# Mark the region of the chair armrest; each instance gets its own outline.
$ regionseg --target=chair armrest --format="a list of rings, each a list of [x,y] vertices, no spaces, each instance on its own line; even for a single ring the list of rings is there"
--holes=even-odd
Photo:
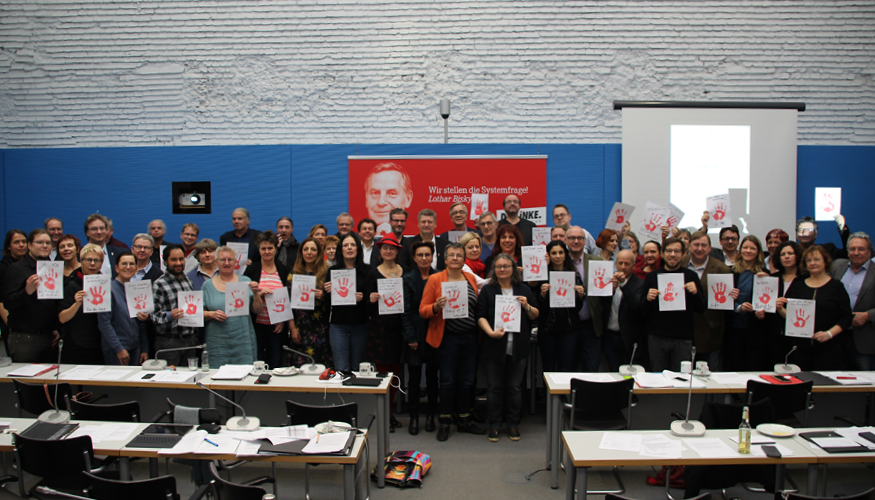
[[[192,495],[188,500],[198,500],[205,497],[208,492],[212,490],[213,487],[212,484],[206,484],[199,487]]]
[[[149,423],[156,423],[161,421],[165,418],[170,417],[171,413],[172,412],[168,410],[168,411],[156,413],[152,418],[147,421]]]
[[[5,483],[12,482],[16,482],[18,481],[18,477],[13,475],[6,475],[8,476],[4,476],[0,477],[0,485],[7,484]]]
[[[247,481],[241,484],[245,486],[256,486],[264,484],[271,484],[275,483],[276,479],[270,476],[263,476]]]

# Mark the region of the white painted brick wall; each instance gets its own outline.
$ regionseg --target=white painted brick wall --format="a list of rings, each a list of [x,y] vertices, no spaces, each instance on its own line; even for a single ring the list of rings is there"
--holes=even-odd
[[[759,0],[590,1],[338,0],[4,0],[0,5],[0,147],[314,143],[435,143],[444,140],[437,102],[444,97],[452,99],[451,142],[595,143],[620,141],[620,112],[612,110],[612,100],[733,100],[804,101],[809,109],[799,116],[800,144],[875,144],[875,1]]]

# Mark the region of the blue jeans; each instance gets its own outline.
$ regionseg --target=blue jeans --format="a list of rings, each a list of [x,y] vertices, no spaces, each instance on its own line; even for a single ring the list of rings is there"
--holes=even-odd
[[[602,351],[602,339],[596,335],[592,320],[581,321],[578,337],[578,346],[581,369],[580,371],[586,373],[598,372]]]
[[[562,335],[555,335],[548,333],[543,334],[538,337],[539,346],[541,351],[543,367],[543,372],[570,372],[574,371],[574,363],[575,351],[578,340],[578,332],[570,332]]]
[[[470,409],[477,367],[478,346],[476,333],[445,335],[439,347],[440,357],[440,411],[441,417],[448,417],[452,415],[454,408],[461,418],[468,417]]]
[[[116,354],[110,350],[103,350],[104,360],[106,365],[118,366],[121,364]],[[130,358],[129,362],[129,366],[140,366],[140,351],[139,347],[132,349],[127,349]]]
[[[339,325],[331,324],[329,334],[331,347],[333,355],[336,370],[347,372],[353,370],[358,370],[360,363],[364,361],[367,341],[367,323],[358,325]]]

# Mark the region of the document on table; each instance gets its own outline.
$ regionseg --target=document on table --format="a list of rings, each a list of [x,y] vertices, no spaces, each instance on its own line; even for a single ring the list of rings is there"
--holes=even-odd
[[[277,445],[296,440],[309,440],[315,438],[317,434],[315,429],[304,425],[297,425],[295,426],[290,426],[267,428],[263,428],[257,431],[245,433],[235,433],[238,439],[249,441],[258,441],[266,439],[274,445]]]
[[[247,377],[250,373],[253,367],[252,363],[247,365],[224,365],[220,367],[216,373],[210,377],[214,380],[241,380]]]
[[[875,432],[875,427],[852,427],[850,428],[839,428],[835,429],[836,433],[845,438],[852,440],[856,443],[871,449],[875,449],[875,443],[872,442],[858,435],[861,433],[868,432]]]
[[[651,434],[643,436],[639,455],[648,457],[671,458],[681,458],[683,449],[681,441],[676,439],[672,439],[662,434]]]
[[[203,441],[209,434],[204,429],[199,431],[192,431],[187,434],[174,446],[170,448],[159,449],[158,454],[161,455],[169,455],[188,454],[195,453],[198,448]]]
[[[307,454],[322,454],[337,453],[344,450],[350,437],[350,432],[343,432],[324,434],[319,434],[313,439],[302,449],[302,453]]]
[[[669,370],[663,370],[663,376],[673,384],[673,387],[680,388],[685,388],[690,386],[690,375],[677,372],[673,372]],[[693,377],[692,386],[694,388],[705,388],[706,384],[695,377]]]
[[[673,383],[661,374],[657,373],[638,373],[634,375],[637,385],[642,388],[660,388],[673,387]]]
[[[846,372],[833,371],[829,372],[815,372],[837,382],[842,385],[870,385],[871,381],[854,373]]]
[[[7,373],[7,377],[32,377],[45,374],[55,369],[58,365],[44,364],[31,364],[16,369]]]
[[[104,367],[82,366],[75,366],[74,368],[65,371],[60,375],[60,379],[65,380],[88,380],[104,370]]]
[[[642,438],[642,434],[636,434],[616,432],[605,432],[599,445],[599,449],[633,452],[639,452],[641,446]]]
[[[821,437],[819,438],[812,438],[811,441],[822,449],[834,448],[856,447],[860,445],[853,440],[845,437]]]
[[[548,374],[555,384],[569,386],[572,378],[595,382],[612,382],[620,380],[609,373],[577,373],[556,372]]]
[[[90,436],[93,443],[115,441],[125,442],[129,441],[132,434],[139,428],[140,424],[136,423],[111,423],[113,424],[80,425],[67,439],[84,435]]]
[[[239,458],[258,456],[275,455],[277,454],[259,453],[259,450],[262,444],[261,440],[254,441],[240,441],[235,455]]]
[[[204,437],[201,441],[195,452],[197,454],[232,454],[236,455],[237,449],[241,441],[234,437],[226,435],[216,434],[211,434]]]
[[[105,381],[120,380],[128,376],[133,373],[134,369],[106,369],[90,377],[90,380],[98,380]],[[136,371],[140,371],[138,367]]]
[[[733,457],[738,455],[737,450],[734,450],[729,446],[720,438],[689,438],[683,440],[685,444],[703,458],[710,458]]]
[[[713,372],[710,376],[711,379],[718,383],[726,385],[736,385],[745,386],[748,380],[761,380],[758,373],[718,372]]]

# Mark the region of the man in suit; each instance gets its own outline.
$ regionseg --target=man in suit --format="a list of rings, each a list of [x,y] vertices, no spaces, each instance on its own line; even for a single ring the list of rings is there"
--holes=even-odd
[[[584,304],[579,313],[581,328],[578,339],[578,358],[584,372],[598,372],[602,351],[602,338],[605,326],[603,311],[608,307],[603,304],[611,300],[607,297],[591,297],[587,296]],[[585,253],[586,238],[584,230],[578,226],[572,226],[567,233],[567,243],[570,255],[575,267],[583,282],[587,283],[587,275],[590,261],[604,259]]]
[[[125,250],[117,247],[111,246],[106,243],[109,233],[107,232],[108,224],[106,216],[98,214],[92,214],[85,220],[84,229],[88,242],[96,245],[102,248],[105,256],[101,269],[101,274],[111,275],[113,279],[117,275],[115,268],[117,255],[125,251]]]
[[[407,266],[410,269],[416,269],[417,265],[413,258],[413,254],[410,250],[413,243],[417,241],[433,242],[435,246],[435,251],[432,263],[432,267],[438,270],[442,270],[446,267],[444,255],[448,241],[435,235],[436,213],[430,209],[422,209],[418,215],[418,224],[420,233],[413,237],[404,239],[403,247],[408,257]]]
[[[52,243],[51,254],[50,252],[49,260],[55,261],[61,259],[57,251],[58,244],[62,235],[64,234],[63,229],[63,223],[59,218],[53,217],[45,219],[44,226],[45,230],[49,233]]]
[[[250,228],[250,215],[248,210],[239,206],[232,213],[232,225],[234,229],[221,235],[219,241],[219,246],[225,246],[228,242],[241,243],[246,243],[249,245],[248,250],[248,258],[246,265],[251,265],[253,261],[260,261],[260,254],[254,242],[261,233],[260,231]],[[164,256],[160,255],[159,257],[166,260]]]
[[[707,309],[703,312],[693,312],[694,345],[700,358],[708,361],[710,371],[718,371],[720,367],[719,362],[725,323],[725,311]],[[702,292],[707,297],[708,289],[708,274],[730,274],[731,270],[722,260],[712,257],[712,252],[709,235],[703,231],[697,231],[691,235],[690,254],[681,260],[681,267],[690,269],[696,272],[699,277],[702,287]]]
[[[608,363],[609,371],[615,372],[619,370],[620,365],[630,363],[634,344],[638,343],[641,348],[644,340],[643,319],[640,313],[639,302],[643,280],[634,274],[635,254],[629,250],[622,250],[617,254],[616,261],[617,271],[613,278],[614,293],[607,319],[603,342],[604,350]],[[640,359],[645,350],[639,348],[636,354]]]
[[[453,223],[454,227],[451,231],[464,232],[474,232],[480,234],[478,230],[468,227],[467,224],[469,212],[467,206],[461,202],[457,202],[452,205],[449,212],[451,220]],[[450,230],[441,234],[440,237],[446,239],[449,243],[450,239]]]
[[[832,276],[843,283],[850,297],[854,317],[851,329],[852,336],[848,335],[848,340],[852,337],[854,341],[846,340],[843,346],[852,351],[858,370],[875,370],[875,267],[872,260],[873,250],[872,240],[866,233],[857,232],[850,235],[847,241],[847,246],[849,258],[835,261]]]

